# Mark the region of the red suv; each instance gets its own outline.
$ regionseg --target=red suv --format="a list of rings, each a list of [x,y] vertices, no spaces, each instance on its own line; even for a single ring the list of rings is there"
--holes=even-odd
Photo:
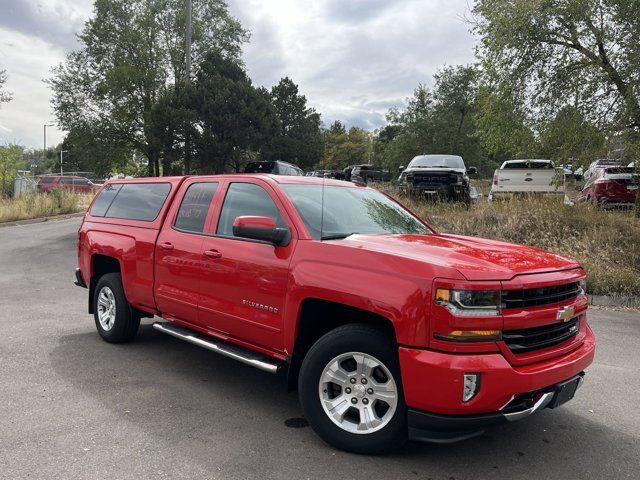
[[[637,174],[632,167],[614,166],[604,166],[601,168],[597,168],[594,175],[586,182],[584,187],[579,196],[577,201],[594,203],[605,208],[628,207],[632,206],[635,201],[640,181],[640,175]]]
[[[49,175],[45,176],[40,176],[38,183],[38,191],[41,193],[45,193],[55,188],[70,190],[77,193],[91,193],[97,190],[98,186],[94,184],[88,179],[86,177],[72,176]]]

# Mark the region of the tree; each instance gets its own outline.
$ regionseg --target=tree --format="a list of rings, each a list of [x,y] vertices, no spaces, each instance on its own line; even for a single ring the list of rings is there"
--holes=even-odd
[[[347,131],[341,122],[335,121],[325,133],[325,149],[321,164],[324,168],[333,169],[341,169],[349,165],[371,163],[373,157],[372,142],[372,137],[371,133],[356,127],[352,127]]]
[[[533,129],[527,125],[526,117],[520,110],[518,105],[508,92],[500,94],[494,92],[487,86],[482,86],[478,92],[476,117],[477,133],[483,146],[490,158],[499,163],[510,159],[531,158],[538,149],[538,145]]]
[[[5,85],[7,78],[6,70],[0,69],[0,104],[2,103],[9,102],[12,98],[12,94],[9,92],[5,90]]]
[[[13,193],[12,183],[17,173],[20,169],[25,167],[23,159],[23,147],[16,145],[8,145],[4,146],[0,146],[0,196],[9,196]]]
[[[542,126],[540,136],[540,150],[545,158],[549,158],[560,164],[572,163],[575,168],[579,165],[584,167],[590,163],[593,159],[603,155],[606,140],[604,134],[592,124],[586,120],[580,111],[573,107],[568,106],[560,110],[554,119]]]
[[[94,15],[86,24],[79,38],[82,47],[77,51],[70,53],[64,63],[53,69],[53,75],[49,82],[53,91],[52,104],[59,123],[66,130],[90,130],[98,133],[108,142],[122,142],[145,155],[149,162],[149,175],[160,174],[158,145],[153,135],[154,129],[151,119],[151,111],[161,95],[176,82],[182,82],[184,67],[184,2],[180,0],[95,0]],[[228,57],[238,59],[242,42],[247,40],[248,34],[229,13],[224,0],[194,0],[193,55],[197,61],[211,50],[216,50]]]
[[[265,149],[263,153],[263,158],[269,160],[280,160],[295,164],[303,168],[313,167],[321,158],[323,150],[323,142],[320,115],[312,108],[308,108],[306,97],[300,94],[298,86],[289,78],[285,76],[271,91],[271,99],[276,111],[280,124],[279,132]]]
[[[386,118],[394,128],[392,140],[384,142],[379,154],[387,168],[394,172],[400,165],[405,166],[414,156],[422,154],[452,154],[462,156],[468,165],[474,165],[486,173],[494,167],[493,163],[487,161],[487,156],[479,137],[476,114],[478,109],[477,98],[480,82],[480,74],[475,66],[456,66],[442,69],[434,76],[435,84],[432,90],[420,84],[408,100],[405,110],[391,109]]]
[[[513,89],[520,100],[527,105],[532,114],[553,117],[563,106],[572,105],[588,119],[600,125],[609,125],[615,130],[632,130],[636,142],[640,128],[640,2],[636,0],[480,0],[474,5],[475,29],[482,37],[479,53],[486,71],[497,90]],[[635,211],[640,217],[640,194]]]
[[[270,100],[269,92],[262,88],[256,89],[252,84],[246,73],[237,62],[213,51],[208,53],[201,65],[195,79],[191,101],[191,106],[196,113],[196,129],[200,132],[194,141],[196,145],[196,158],[200,173],[222,173],[227,166],[239,171],[242,160],[250,153],[258,151],[271,141],[278,131],[279,125],[275,110]]]

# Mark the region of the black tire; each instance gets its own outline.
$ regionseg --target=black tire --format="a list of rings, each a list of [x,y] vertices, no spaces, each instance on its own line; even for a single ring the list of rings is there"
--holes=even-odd
[[[337,448],[354,453],[369,454],[384,454],[402,447],[407,440],[407,411],[402,391],[402,384],[397,353],[397,347],[393,341],[380,330],[364,324],[350,324],[335,329],[324,335],[311,347],[302,364],[299,376],[299,397],[305,417],[315,432],[327,443]],[[397,405],[394,413],[388,422],[382,429],[364,434],[352,433],[343,429],[334,423],[322,407],[319,390],[322,372],[332,359],[347,352],[361,352],[372,356],[381,361],[391,373],[397,387]]]
[[[128,342],[134,339],[139,328],[140,322],[140,316],[129,304],[125,296],[120,273],[109,273],[101,276],[96,285],[93,300],[94,317],[97,330],[101,337],[106,341],[110,343],[121,343]],[[115,301],[115,320],[109,329],[105,329],[102,325],[99,318],[99,298],[101,293],[106,286],[112,293]]]

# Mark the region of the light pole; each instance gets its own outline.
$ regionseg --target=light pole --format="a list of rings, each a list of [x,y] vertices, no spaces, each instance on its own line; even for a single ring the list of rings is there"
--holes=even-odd
[[[43,144],[44,142],[43,149],[43,156],[42,154],[43,162],[43,166],[46,159],[46,148],[47,150],[46,143],[46,128],[49,127],[54,126],[54,124],[44,124],[43,127]]]
[[[62,177],[63,173],[63,153],[67,153],[69,152],[65,150],[61,150],[60,153],[60,174]]]

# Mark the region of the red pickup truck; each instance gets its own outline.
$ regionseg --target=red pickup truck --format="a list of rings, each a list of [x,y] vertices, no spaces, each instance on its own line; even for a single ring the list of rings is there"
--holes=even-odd
[[[89,208],[78,233],[76,284],[88,288],[90,309],[99,333],[107,342],[124,342],[134,339],[142,317],[162,317],[153,327],[160,331],[269,372],[285,374],[291,388],[297,388],[304,415],[315,431],[329,444],[353,452],[378,453],[400,447],[407,438],[445,443],[471,437],[488,427],[524,418],[543,408],[555,408],[571,399],[583,380],[584,370],[594,359],[595,341],[586,317],[585,273],[577,262],[539,249],[484,239],[436,233],[434,229],[391,198],[371,188],[339,180],[255,174],[118,180],[105,184]]]

